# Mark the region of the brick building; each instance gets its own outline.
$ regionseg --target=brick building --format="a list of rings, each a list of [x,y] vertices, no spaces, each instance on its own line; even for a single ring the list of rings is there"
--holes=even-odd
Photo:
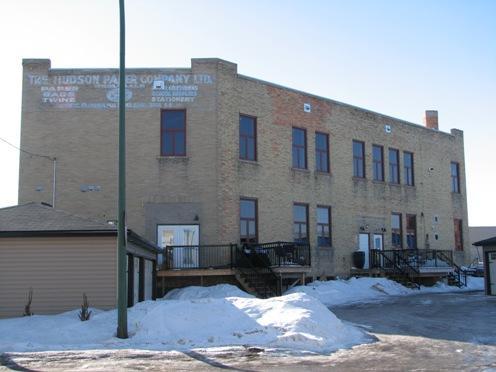
[[[349,275],[352,264],[352,252],[371,248],[388,249],[426,248],[452,250],[456,261],[464,262],[464,248],[469,246],[468,235],[463,132],[454,128],[448,133],[438,130],[437,111],[426,111],[425,126],[414,124],[364,109],[238,74],[236,64],[218,59],[192,59],[191,68],[128,69],[126,78],[127,122],[127,196],[128,226],[160,246],[169,243],[182,245],[307,240],[311,246],[311,276]],[[57,159],[55,203],[58,209],[115,221],[117,204],[117,175],[118,69],[51,69],[50,60],[24,59],[21,147],[32,152],[46,154]],[[52,202],[53,169],[51,160],[20,154],[19,202]]]

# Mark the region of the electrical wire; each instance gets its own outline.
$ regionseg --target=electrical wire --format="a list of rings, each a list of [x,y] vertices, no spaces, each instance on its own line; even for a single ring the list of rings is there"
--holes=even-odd
[[[6,140],[0,137],[0,140],[7,144],[23,153],[25,153],[31,156],[34,156],[48,159],[52,161],[56,160],[55,159],[54,157],[51,157],[47,155],[38,154],[27,151],[18,147]]]

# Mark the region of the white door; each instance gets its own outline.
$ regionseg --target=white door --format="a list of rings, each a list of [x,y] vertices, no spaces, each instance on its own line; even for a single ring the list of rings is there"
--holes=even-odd
[[[496,252],[488,252],[487,259],[488,257],[489,281],[489,294],[494,295],[496,295]]]
[[[383,235],[381,234],[374,234],[373,237],[373,249],[378,250],[383,250]],[[380,261],[379,263],[382,268],[383,266],[383,257],[381,256],[379,256]]]
[[[365,252],[365,260],[364,269],[369,269],[369,234],[365,234],[361,233],[360,235],[359,233],[359,251],[361,251]]]
[[[145,269],[144,276],[144,300],[152,300],[153,282],[153,262],[150,260],[145,259],[145,263],[144,268]]]
[[[133,300],[133,304],[135,304],[140,301],[139,300],[140,277],[140,270],[139,259],[138,257],[134,257],[133,263],[134,267],[133,266],[134,272],[134,277]]]
[[[165,248],[168,246],[188,246],[175,248],[172,253],[172,268],[197,268],[199,265],[199,253],[198,249],[199,241],[199,225],[158,225],[159,246]]]

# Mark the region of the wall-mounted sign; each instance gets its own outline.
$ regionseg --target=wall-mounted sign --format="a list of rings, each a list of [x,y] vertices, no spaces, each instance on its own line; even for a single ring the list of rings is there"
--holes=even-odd
[[[40,102],[42,106],[61,109],[117,109],[119,99],[119,79],[118,74],[98,74],[27,75],[29,85],[40,87]],[[126,74],[126,109],[166,108],[194,102],[201,86],[213,84],[213,77],[208,74]]]

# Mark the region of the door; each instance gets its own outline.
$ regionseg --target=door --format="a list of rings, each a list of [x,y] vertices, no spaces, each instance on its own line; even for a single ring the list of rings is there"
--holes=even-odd
[[[487,280],[488,285],[489,283],[489,288],[488,293],[491,295],[496,295],[496,252],[488,252],[487,254],[488,264],[489,277]]]
[[[153,282],[153,261],[145,259],[145,263],[144,267],[145,271],[144,276],[144,300],[152,300]]]
[[[367,233],[360,233],[359,236],[359,251],[361,251],[365,252],[365,260],[364,269],[369,269],[369,234]]]
[[[374,234],[373,237],[373,249],[376,250],[383,250],[383,235],[381,234]],[[384,267],[383,257],[382,256],[378,256],[380,261],[377,263],[381,266],[379,267]]]
[[[139,261],[140,261],[139,257],[134,257],[133,260],[133,267],[134,271],[133,284],[134,284],[133,289],[133,305],[139,302],[139,298],[140,280],[140,266]]]
[[[199,225],[160,225],[158,228],[159,246],[165,249],[167,246],[189,246],[187,247],[178,247],[173,249],[171,257],[173,261],[168,264],[170,268],[178,269],[183,268],[195,268],[199,267]],[[165,262],[166,258],[161,259]]]

